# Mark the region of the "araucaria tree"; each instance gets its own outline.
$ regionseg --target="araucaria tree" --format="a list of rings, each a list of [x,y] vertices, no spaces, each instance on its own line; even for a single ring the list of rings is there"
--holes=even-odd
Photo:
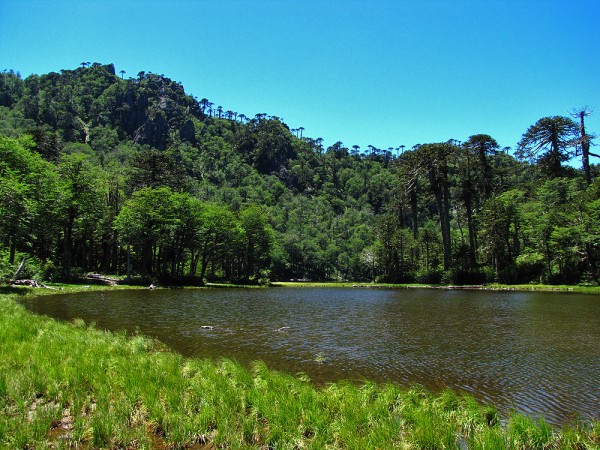
[[[449,165],[453,154],[457,153],[457,147],[449,143],[436,143],[434,144],[424,144],[418,148],[417,153],[422,162],[421,167],[425,172],[429,181],[430,189],[434,195],[438,213],[442,239],[444,270],[450,270],[452,259],[451,229],[450,224],[450,202]]]
[[[561,176],[562,172],[561,163],[568,161],[573,155],[572,149],[576,145],[579,130],[579,126],[571,118],[560,116],[554,116],[552,117],[546,117],[539,120],[527,130],[518,144],[518,148],[516,153],[518,157],[531,159],[536,158],[542,172],[549,177]]]

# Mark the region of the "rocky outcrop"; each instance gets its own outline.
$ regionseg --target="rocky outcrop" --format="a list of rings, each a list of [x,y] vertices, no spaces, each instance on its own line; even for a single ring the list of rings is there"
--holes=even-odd
[[[165,118],[162,114],[158,114],[154,119],[149,119],[139,128],[135,131],[133,139],[134,143],[149,145],[159,150],[165,150],[167,142],[168,131],[169,129],[168,124]]]
[[[149,105],[148,93],[142,92],[138,94],[132,89],[128,89],[119,100],[121,105],[120,118],[121,125],[128,134],[132,135],[143,125],[147,122],[148,118],[147,112]]]
[[[194,124],[192,120],[188,119],[183,125],[180,130],[180,138],[182,141],[186,141],[191,143],[194,144],[195,142],[195,128]]]

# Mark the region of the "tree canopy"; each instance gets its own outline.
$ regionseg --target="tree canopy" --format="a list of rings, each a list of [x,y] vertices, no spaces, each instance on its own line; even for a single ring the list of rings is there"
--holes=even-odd
[[[264,114],[248,115],[187,94],[182,85],[162,75],[141,71],[134,79],[110,65],[86,63],[75,69],[23,78],[12,70],[0,73],[0,274],[8,278],[21,258],[26,258],[30,277],[66,278],[97,271],[175,282],[231,281],[253,283],[292,279],[467,283],[502,282],[598,283],[599,279],[600,237],[600,189],[597,166],[589,162],[594,135],[585,130],[583,120],[588,110],[576,114],[579,124],[567,116],[549,116],[523,127],[525,131],[513,157],[490,135],[480,132],[466,137],[463,143],[455,140],[389,149],[349,147],[339,140],[325,149],[322,139],[307,136],[303,127],[291,128],[280,118]],[[564,163],[583,153],[581,169]]]

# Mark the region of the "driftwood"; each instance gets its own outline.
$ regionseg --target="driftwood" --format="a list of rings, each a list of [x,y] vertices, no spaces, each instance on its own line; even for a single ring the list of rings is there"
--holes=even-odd
[[[24,267],[26,262],[26,258],[23,258],[18,268],[13,277],[9,282],[9,286],[30,286],[36,288],[41,288],[57,290],[57,288],[53,288],[48,286],[43,283],[39,283],[35,280],[31,279],[18,279],[19,275],[20,275]]]
[[[14,280],[14,279],[9,281],[10,285],[15,286],[19,285],[21,286],[25,286],[40,287],[38,282],[36,280],[30,279],[26,279]]]
[[[113,286],[117,284],[119,280],[105,276],[101,274],[98,274],[95,273],[86,275],[86,279],[94,280],[108,285]]]
[[[41,282],[37,282],[36,280],[30,279],[21,279],[19,280],[10,280],[9,283],[12,286],[30,286],[36,288],[42,288],[54,290],[60,290],[57,288],[51,287]]]

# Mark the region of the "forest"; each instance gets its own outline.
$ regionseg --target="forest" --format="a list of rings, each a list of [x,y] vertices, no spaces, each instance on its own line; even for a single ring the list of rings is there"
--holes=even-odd
[[[0,278],[10,280],[22,261],[26,261],[21,276],[39,280],[71,280],[89,273],[113,274],[140,280],[199,285],[209,282],[261,284],[287,279],[463,284],[501,283],[596,284],[600,281],[600,166],[591,163],[594,135],[585,130],[586,107],[542,118],[533,124],[523,124],[522,138],[512,151],[484,132],[457,139],[389,149],[348,147],[339,141],[324,149],[323,139],[304,136],[304,128],[290,128],[282,118],[262,113],[250,117],[185,93],[183,85],[161,74],[142,72],[128,79],[111,64],[85,63],[74,69],[23,78],[12,69],[0,73]]]

